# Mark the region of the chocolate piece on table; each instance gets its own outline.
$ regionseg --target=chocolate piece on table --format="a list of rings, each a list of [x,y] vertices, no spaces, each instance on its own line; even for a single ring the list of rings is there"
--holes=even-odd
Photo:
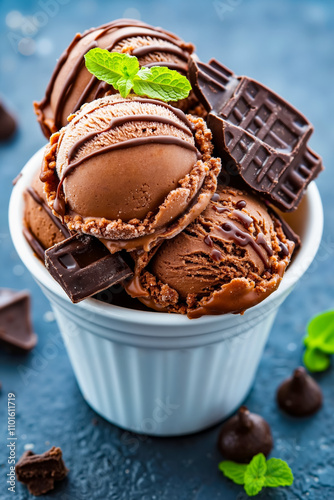
[[[33,331],[30,316],[30,296],[28,292],[20,291],[20,292],[8,289],[0,289],[0,347],[3,346],[13,351],[24,352],[31,350],[37,344],[37,336]]]
[[[314,379],[309,375],[303,367],[299,367],[294,371],[293,375],[284,381],[277,390],[277,401],[281,409],[291,415],[298,417],[308,416],[313,414],[319,410],[322,405],[323,398],[321,389]]]
[[[283,211],[292,211],[298,206],[307,186],[323,169],[321,158],[308,147],[307,142],[314,128],[304,116],[287,102],[265,86],[247,77],[238,77],[217,61],[213,59],[207,64],[199,62],[192,55],[189,65],[189,76],[195,94],[208,111],[207,123],[213,134],[213,141],[217,151],[225,162],[233,161],[240,176],[250,187],[266,196],[270,201]]]
[[[30,450],[25,452],[19,460],[15,468],[17,480],[27,485],[29,491],[32,495],[37,496],[47,493],[54,488],[55,481],[59,481],[65,478],[68,472],[62,458],[62,452],[60,448],[53,447],[45,453],[39,455],[34,453]]]
[[[133,275],[132,271],[119,254],[111,254],[104,245],[95,238],[82,234],[77,234],[61,242],[46,250],[45,255],[45,264],[47,269],[52,276],[62,287],[72,302],[76,303],[97,293]]]
[[[229,419],[223,425],[218,440],[218,447],[222,454],[226,459],[242,463],[249,463],[252,458],[258,453],[262,453],[266,456],[269,454],[273,446],[273,441],[271,431],[268,423],[259,415],[251,413],[245,406],[240,406],[238,413]]]
[[[0,142],[4,142],[8,140],[13,136],[17,129],[17,125],[16,120],[12,114],[7,110],[1,101],[0,102]]]

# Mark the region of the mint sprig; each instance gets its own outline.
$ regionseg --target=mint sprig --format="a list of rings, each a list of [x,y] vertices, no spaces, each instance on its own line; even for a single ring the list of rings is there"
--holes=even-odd
[[[330,364],[330,355],[334,355],[334,311],[327,311],[312,318],[308,324],[306,329],[308,334],[304,337],[304,343],[306,347],[303,360],[307,369],[312,372],[318,372],[326,370]]]
[[[261,453],[255,455],[248,465],[229,461],[223,461],[219,464],[219,468],[223,473],[227,477],[239,485],[244,485],[244,488],[248,496],[255,496],[265,487],[290,486],[293,482],[294,478],[291,470],[287,463],[281,459],[273,458],[266,461],[265,456]]]
[[[138,96],[145,96],[167,102],[170,101],[176,101],[188,97],[191,87],[187,78],[176,71],[162,66],[158,66],[149,68],[143,67],[140,69],[139,63],[137,58],[124,53],[110,52],[108,50],[99,48],[93,48],[84,55],[86,67],[97,79],[104,81],[118,90],[123,98],[127,97],[132,89]]]

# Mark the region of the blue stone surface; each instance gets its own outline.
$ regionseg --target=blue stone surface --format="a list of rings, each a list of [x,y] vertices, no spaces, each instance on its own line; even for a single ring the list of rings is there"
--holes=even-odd
[[[216,468],[221,458],[216,448],[219,426],[193,436],[166,439],[132,435],[104,421],[89,408],[80,393],[49,305],[27,270],[22,266],[10,240],[7,219],[7,209],[12,180],[35,151],[45,143],[33,113],[32,101],[42,97],[56,60],[75,33],[119,17],[138,17],[147,22],[164,27],[195,43],[203,61],[215,56],[237,73],[250,75],[272,88],[302,110],[316,127],[310,145],[323,156],[326,169],[317,182],[325,208],[325,231],[320,251],[311,267],[280,310],[258,371],[254,386],[246,402],[250,409],[263,415],[271,425],[275,443],[272,455],[287,460],[296,476],[293,487],[264,490],[258,499],[334,499],[334,368],[316,377],[324,391],[324,405],[320,412],[311,418],[296,420],[282,414],[276,407],[275,392],[278,385],[302,361],[302,339],[308,319],[314,314],[333,307],[334,285],[333,260],[334,251],[333,156],[334,132],[333,122],[334,110],[333,86],[334,76],[334,3],[327,0],[284,0],[158,1],[134,1],[128,2],[81,0],[0,0],[0,94],[19,118],[19,132],[11,142],[0,146],[0,286],[16,289],[29,289],[32,295],[34,328],[39,338],[38,346],[28,356],[15,356],[0,352],[0,378],[3,387],[0,397],[0,499],[32,499],[24,486],[17,484],[15,495],[7,490],[7,393],[15,392],[17,405],[17,456],[32,446],[35,452],[43,452],[52,445],[61,446],[70,474],[46,499],[75,500],[105,499],[140,500],[180,500],[245,499],[246,495],[241,487],[222,477]]]

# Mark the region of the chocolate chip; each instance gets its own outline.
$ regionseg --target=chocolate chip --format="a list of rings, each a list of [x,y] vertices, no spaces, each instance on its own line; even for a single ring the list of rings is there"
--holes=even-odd
[[[279,387],[277,393],[277,401],[281,409],[291,415],[298,417],[308,416],[313,414],[319,410],[322,405],[323,398],[321,389],[314,379],[309,375],[303,367],[299,367],[294,371],[292,376],[286,379]]]
[[[261,453],[267,456],[270,452],[273,446],[273,441],[271,431],[268,423],[259,415],[250,413],[246,406],[241,406],[237,414],[232,417],[224,423],[221,429],[218,440],[218,447],[224,457],[229,460],[244,463],[248,463],[256,454]]]

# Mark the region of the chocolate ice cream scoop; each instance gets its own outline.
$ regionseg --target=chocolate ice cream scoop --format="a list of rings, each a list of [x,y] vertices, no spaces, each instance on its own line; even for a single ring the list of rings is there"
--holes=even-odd
[[[137,297],[146,305],[154,309],[186,314],[192,319],[208,314],[240,313],[260,302],[277,289],[293,252],[294,244],[286,238],[279,220],[269,215],[267,206],[253,194],[230,187],[219,185],[217,191],[206,210],[178,236],[163,243],[155,253],[136,255],[136,269],[134,279],[125,286],[131,297]]]
[[[277,400],[280,407],[286,412],[291,415],[299,417],[308,416],[318,411],[322,405],[322,393],[321,389],[314,379],[309,375],[303,367],[299,367],[294,371],[293,375],[284,381],[277,390]]]
[[[67,117],[78,110],[82,105],[105,95],[110,91],[114,93],[113,88],[104,82],[101,82],[89,73],[85,66],[84,55],[92,48],[99,47],[114,52],[126,53],[138,57],[140,65],[148,67],[162,65],[186,74],[188,69],[188,60],[195,47],[191,44],[186,43],[175,35],[160,28],[154,27],[137,20],[127,19],[119,19],[99,27],[90,29],[82,34],[77,34],[69,46],[60,57],[47,88],[45,98],[40,102],[34,104],[36,113],[43,132],[48,139],[52,134],[67,124]],[[193,95],[183,104],[185,108],[193,106],[195,101],[198,102]]]
[[[273,440],[269,424],[259,415],[252,413],[243,405],[238,411],[238,413],[226,421],[223,425],[220,432],[218,440],[218,447],[224,457],[228,460],[244,463],[249,463],[253,457],[259,453],[263,453],[266,457],[269,454],[273,446]]]
[[[68,229],[92,235],[105,240],[110,251],[143,247],[147,250],[159,240],[175,236],[204,210],[216,188],[216,180],[220,170],[220,160],[211,157],[212,146],[210,133],[202,119],[186,116],[183,112],[161,101],[134,96],[123,99],[120,95],[110,95],[85,105],[80,112],[72,116],[69,125],[53,136],[46,151],[41,175],[49,205],[67,225]]]

